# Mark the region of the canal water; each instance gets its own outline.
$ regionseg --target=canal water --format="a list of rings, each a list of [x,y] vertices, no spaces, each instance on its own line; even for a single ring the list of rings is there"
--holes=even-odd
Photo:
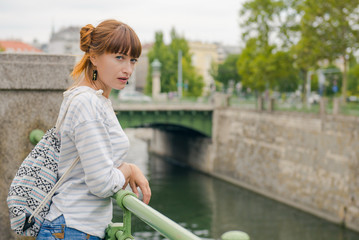
[[[203,239],[219,239],[223,233],[232,230],[240,230],[248,233],[252,240],[359,240],[359,234],[323,220],[306,213],[277,202],[242,188],[179,165],[173,164],[170,159],[163,159],[149,154],[147,150],[147,143],[135,137],[142,129],[126,130],[131,142],[131,148],[127,161],[136,163],[145,173],[149,179],[152,192],[152,197],[149,205],[155,209],[194,233]],[[132,220],[132,228],[133,236],[138,240],[147,240],[166,239],[133,215]],[[114,222],[122,222],[122,214],[120,208],[114,205]]]

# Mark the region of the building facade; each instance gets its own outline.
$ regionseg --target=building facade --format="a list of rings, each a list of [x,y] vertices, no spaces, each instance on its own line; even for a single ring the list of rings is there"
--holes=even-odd
[[[80,27],[71,26],[69,27],[63,28],[61,29],[57,32],[53,32],[51,35],[48,48],[48,53],[55,54],[68,54],[81,56],[84,54],[83,53],[80,48]]]
[[[210,91],[211,86],[214,82],[214,80],[210,73],[211,68],[213,63],[218,63],[218,47],[216,44],[210,43],[204,43],[196,41],[197,42],[188,42],[190,50],[190,52],[192,56],[192,64],[200,75],[203,76],[204,84],[205,84],[203,92],[204,95],[208,94]]]

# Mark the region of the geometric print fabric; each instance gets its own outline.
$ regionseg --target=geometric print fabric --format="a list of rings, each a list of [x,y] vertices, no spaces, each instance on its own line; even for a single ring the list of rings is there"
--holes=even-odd
[[[27,217],[29,217],[40,204],[42,200],[46,197],[58,180],[58,166],[61,142],[55,127],[46,132],[42,138],[25,159],[18,170],[11,184],[8,195],[7,202],[9,208],[10,216],[11,228],[18,234],[26,236],[37,236],[44,218],[50,210],[51,199],[47,202],[37,215],[33,219],[35,220],[34,224],[24,231],[25,222]]]

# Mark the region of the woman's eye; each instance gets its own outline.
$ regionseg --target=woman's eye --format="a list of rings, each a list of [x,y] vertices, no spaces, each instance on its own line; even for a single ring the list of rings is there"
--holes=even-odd
[[[117,59],[124,59],[124,57],[122,56],[116,56]]]
[[[132,64],[133,63],[137,63],[138,60],[136,59],[131,59]]]

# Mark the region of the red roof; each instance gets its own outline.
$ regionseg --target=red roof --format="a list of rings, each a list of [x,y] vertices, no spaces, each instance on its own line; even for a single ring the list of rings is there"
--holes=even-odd
[[[4,50],[7,52],[42,52],[42,51],[30,45],[23,42],[14,40],[10,40],[2,41],[0,39],[0,48],[6,49]]]

